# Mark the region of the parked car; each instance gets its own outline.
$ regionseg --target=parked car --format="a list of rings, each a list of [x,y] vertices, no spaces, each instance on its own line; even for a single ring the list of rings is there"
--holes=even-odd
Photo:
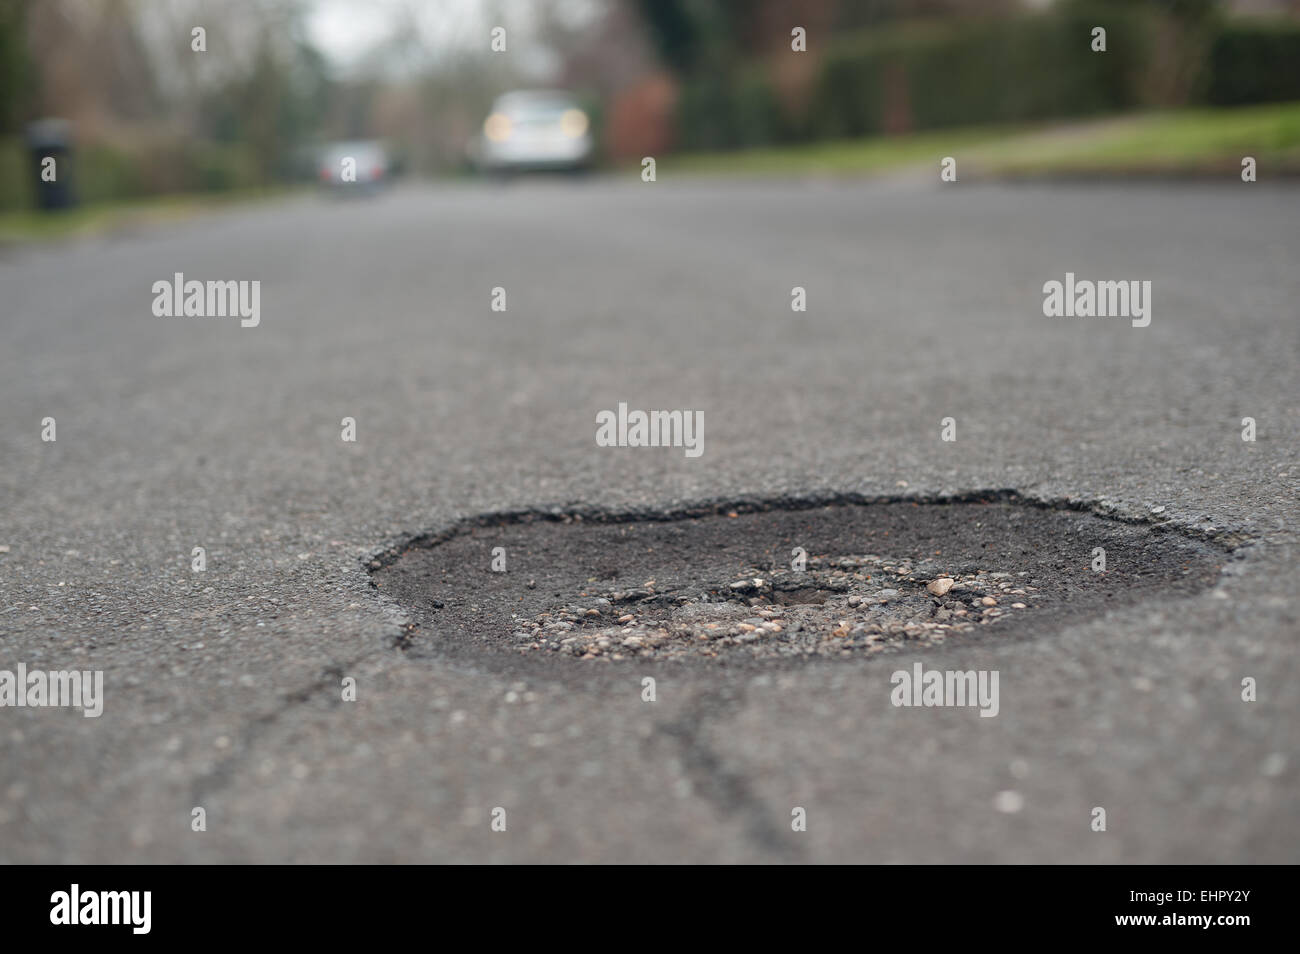
[[[560,91],[532,90],[507,93],[496,99],[473,149],[475,162],[482,171],[495,173],[535,170],[580,170],[590,166],[594,150],[589,118],[571,95]]]
[[[386,182],[390,172],[390,160],[383,144],[375,141],[354,141],[329,144],[320,151],[318,162],[318,177],[323,186],[340,189],[354,189],[358,191],[372,191]]]

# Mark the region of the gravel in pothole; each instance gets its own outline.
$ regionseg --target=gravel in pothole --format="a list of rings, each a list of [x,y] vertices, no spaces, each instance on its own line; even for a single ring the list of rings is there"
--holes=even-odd
[[[1186,597],[1214,584],[1228,553],[1222,547],[1161,527],[996,499],[962,503],[775,504],[750,512],[720,508],[683,516],[637,517],[599,514],[484,515],[418,540],[370,566],[373,586],[404,609],[413,622],[398,644],[412,656],[463,655],[483,660],[619,661],[624,659],[749,660],[868,656],[905,647],[950,644],[968,638],[1050,635],[1064,626],[1140,600]],[[1106,571],[1091,569],[1097,547],[1106,551]],[[492,571],[496,556],[504,556],[505,572]],[[799,553],[807,560],[801,570],[791,566]]]
[[[809,557],[804,570],[738,567],[737,579],[703,585],[659,587],[653,579],[633,588],[590,591],[568,605],[519,622],[511,636],[520,652],[557,651],[582,658],[713,656],[733,647],[754,656],[871,653],[903,640],[938,642],[950,635],[997,623],[1006,614],[1027,609],[1037,588],[1007,571],[982,571],[950,577],[935,574],[934,565],[915,566],[909,561],[866,554],[835,557]]]

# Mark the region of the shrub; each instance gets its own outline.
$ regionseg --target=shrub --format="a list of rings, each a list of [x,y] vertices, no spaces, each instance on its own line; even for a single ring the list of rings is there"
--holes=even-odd
[[[1206,82],[1206,101],[1215,105],[1232,105],[1300,99],[1300,24],[1285,22],[1273,23],[1262,21],[1228,23],[1221,26],[1211,43]]]

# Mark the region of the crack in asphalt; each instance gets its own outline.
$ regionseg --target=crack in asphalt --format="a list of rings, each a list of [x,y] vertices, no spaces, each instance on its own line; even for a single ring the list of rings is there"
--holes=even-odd
[[[369,658],[382,655],[385,650],[373,649],[344,662],[331,664],[325,668],[316,680],[283,694],[274,709],[253,717],[242,726],[239,745],[234,748],[231,754],[191,782],[191,801],[196,806],[201,806],[205,798],[217,794],[229,784],[238,765],[250,759],[254,748],[268,732],[289,712],[309,702],[319,693],[328,687],[338,688],[339,682],[347,672]],[[342,697],[335,692],[330,705],[331,710],[342,704]]]
[[[684,712],[674,720],[658,723],[658,732],[674,740],[680,750],[683,767],[691,780],[693,793],[702,797],[724,816],[738,815],[752,843],[766,856],[777,855],[784,861],[798,860],[804,853],[773,820],[775,816],[753,789],[745,777],[727,768],[721,755],[704,740],[704,732],[708,724],[741,707],[744,701],[744,692],[739,690],[722,697],[704,691],[695,693],[687,703]]]

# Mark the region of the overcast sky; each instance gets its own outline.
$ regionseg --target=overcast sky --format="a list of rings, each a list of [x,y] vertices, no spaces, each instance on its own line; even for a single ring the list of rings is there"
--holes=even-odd
[[[358,64],[373,47],[409,24],[430,54],[453,49],[489,49],[491,28],[502,25],[507,29],[508,51],[525,58],[533,70],[543,67],[545,59],[528,43],[536,25],[538,0],[310,0],[307,22],[311,38],[336,65],[345,70]],[[552,0],[558,15],[576,25],[594,17],[601,7],[599,0]]]

